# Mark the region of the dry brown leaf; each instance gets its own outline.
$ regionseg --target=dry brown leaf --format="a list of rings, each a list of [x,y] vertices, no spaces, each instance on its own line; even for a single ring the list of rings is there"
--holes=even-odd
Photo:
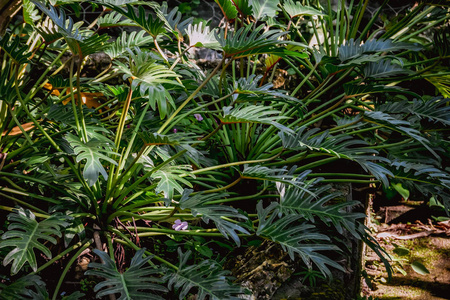
[[[4,131],[2,134],[2,136],[8,135],[9,136],[14,136],[22,134],[22,132],[19,126],[15,126],[8,134],[7,131]],[[34,126],[33,122],[30,122],[22,124],[21,125],[25,131],[30,131],[28,130],[34,129],[35,126]]]

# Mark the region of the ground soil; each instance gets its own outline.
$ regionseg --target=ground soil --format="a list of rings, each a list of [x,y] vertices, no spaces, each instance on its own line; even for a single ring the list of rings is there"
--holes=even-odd
[[[374,299],[431,299],[435,300],[450,299],[450,222],[424,224],[420,222],[413,224],[385,224],[372,226],[377,232],[376,236],[377,240],[386,250],[391,257],[394,271],[391,281],[389,281],[384,265],[375,253],[368,251],[366,255],[365,268],[368,275],[367,285],[364,281],[363,294]],[[414,262],[419,262],[425,266],[429,273],[423,275],[414,271],[410,264]],[[403,249],[404,254],[394,248],[400,247],[408,249],[409,253]]]

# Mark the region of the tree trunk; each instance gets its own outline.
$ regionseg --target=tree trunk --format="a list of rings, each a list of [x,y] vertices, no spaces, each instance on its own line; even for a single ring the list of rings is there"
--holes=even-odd
[[[20,9],[22,5],[22,0],[0,0],[0,36],[2,36],[5,32],[11,19]]]

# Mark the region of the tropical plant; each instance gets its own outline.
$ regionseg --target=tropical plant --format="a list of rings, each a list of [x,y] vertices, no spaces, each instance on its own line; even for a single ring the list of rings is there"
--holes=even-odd
[[[382,9],[363,22],[368,1],[340,1],[336,7],[329,0],[324,8],[319,1],[216,0],[224,15],[223,28],[213,29],[203,23],[193,25],[176,9],[169,11],[166,4],[123,0],[96,0],[95,6],[105,8],[94,23],[77,22],[68,12],[82,4],[78,0],[52,1],[24,1],[24,23],[15,23],[0,40],[0,192],[2,217],[8,214],[0,242],[0,257],[15,281],[0,283],[0,299],[38,299],[59,298],[67,277],[79,257],[92,249],[100,261],[91,263],[85,276],[96,276],[95,295],[121,299],[165,299],[196,294],[199,299],[238,299],[251,292],[239,286],[224,268],[224,248],[246,245],[249,238],[269,240],[279,245],[292,259],[301,261],[313,277],[332,277],[331,269],[345,270],[330,254],[346,257],[345,243],[352,239],[364,241],[380,255],[391,272],[383,251],[365,226],[360,200],[349,201],[333,188],[342,183],[377,189],[399,186],[441,205],[448,215],[450,209],[449,138],[450,116],[448,94],[448,30],[449,10],[444,6],[421,3],[377,28]],[[223,55],[210,69],[203,69],[190,56],[190,49],[206,47]],[[109,67],[99,70],[94,78],[85,76],[86,61],[100,51],[110,57]],[[278,70],[286,70],[293,82],[282,90],[274,87],[273,80]],[[138,30],[113,37],[101,32],[111,26],[133,26]],[[56,283],[47,281],[45,276],[57,261],[64,265]],[[79,299],[87,296],[76,292],[62,299]]]

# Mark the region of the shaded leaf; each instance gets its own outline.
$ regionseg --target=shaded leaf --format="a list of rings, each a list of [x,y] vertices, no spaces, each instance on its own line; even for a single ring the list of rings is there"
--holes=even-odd
[[[393,251],[396,254],[400,256],[405,256],[410,254],[410,250],[404,247],[395,247]]]
[[[46,300],[46,298],[35,298],[36,294],[34,290],[38,291],[45,290],[45,284],[42,280],[40,276],[36,275],[27,275],[16,280],[7,286],[0,282],[0,299],[6,300],[29,299],[35,300],[40,299]]]
[[[241,299],[241,295],[244,293],[241,287],[230,283],[233,278],[228,276],[231,272],[222,269],[222,266],[213,260],[202,260],[199,264],[188,266],[186,264],[192,252],[188,250],[185,254],[178,247],[179,263],[178,271],[171,274],[166,275],[164,279],[168,279],[168,285],[169,289],[177,289],[178,291],[180,300],[184,299],[193,288],[197,291],[196,300],[203,300],[207,297],[212,300],[220,300],[224,299],[235,300]]]
[[[129,4],[126,4],[127,10],[125,10],[119,6],[107,3],[102,3],[103,5],[108,7],[128,18],[133,21],[139,26],[145,30],[155,39],[158,35],[164,34],[166,31],[164,27],[165,26],[165,22],[156,17],[155,19],[152,14],[147,14],[145,9],[143,5],[138,5],[138,13],[135,12],[134,7]]]
[[[27,63],[31,55],[32,54],[28,51],[28,47],[27,45],[23,45],[23,47],[20,43],[20,39],[18,38],[12,38],[11,40],[11,35],[8,31],[3,37],[0,37],[0,48],[5,52],[18,64],[23,64]],[[3,74],[3,69],[2,72]]]
[[[372,85],[358,85],[354,83],[347,83],[343,85],[343,87],[346,95],[349,96],[357,96],[374,93],[389,92],[399,92],[404,90],[403,88],[395,86]]]
[[[392,172],[388,170],[383,166],[375,161],[390,163],[388,159],[377,155],[378,151],[365,147],[368,144],[362,140],[355,139],[351,136],[344,134],[335,136],[331,136],[327,130],[319,134],[319,128],[309,130],[305,127],[299,127],[294,135],[282,133],[279,134],[286,149],[301,150],[307,150],[325,153],[334,156],[338,158],[351,160],[356,162],[366,171],[372,174],[378,179],[382,181],[385,186],[389,186],[388,176],[393,176]]]
[[[238,11],[241,16],[245,17],[253,15],[253,9],[252,5],[253,1],[258,1],[256,0],[232,0],[233,4],[234,4]]]
[[[352,207],[359,205],[360,201],[344,201],[340,203],[328,203],[332,200],[340,196],[340,193],[327,193],[332,186],[326,185],[319,187],[308,187],[311,193],[307,193],[294,187],[286,187],[284,194],[282,194],[278,208],[281,213],[286,215],[291,214],[296,214],[314,223],[317,218],[329,226],[333,225],[340,234],[344,233],[344,228],[357,238],[360,238],[360,233],[357,229],[356,220],[366,218],[365,214],[351,211]]]
[[[343,62],[362,56],[365,54],[381,52],[393,52],[403,50],[420,51],[423,47],[416,43],[396,42],[392,40],[377,40],[373,39],[362,43],[360,39],[355,40],[352,38],[342,44],[339,48],[339,59]],[[377,55],[378,58],[382,56]]]
[[[407,120],[414,122],[417,118],[418,120],[425,119],[434,123],[440,123],[446,126],[450,126],[450,105],[447,105],[450,103],[450,99],[444,99],[441,97],[436,97],[426,101],[422,101],[414,98],[412,105],[404,105],[405,109],[416,117],[411,117]]]
[[[393,130],[402,132],[419,142],[429,150],[434,156],[439,157],[433,149],[428,145],[430,144],[429,140],[422,136],[421,132],[416,129],[412,128],[412,126],[410,122],[403,120],[399,120],[388,114],[380,111],[364,111],[364,117],[372,120],[376,120],[377,124],[381,124],[392,129]]]
[[[430,274],[430,271],[421,263],[417,261],[411,263],[411,266],[415,272],[421,275],[425,275]]]
[[[393,64],[391,60],[387,59],[380,62],[374,63],[369,63],[364,67],[363,71],[365,78],[380,78],[389,77],[407,74],[412,74],[413,72],[404,68],[397,64]]]
[[[102,259],[102,263],[90,263],[88,267],[93,268],[85,272],[85,275],[99,276],[106,279],[94,286],[94,292],[97,292],[96,298],[100,298],[109,295],[120,294],[119,300],[138,299],[163,300],[164,298],[152,292],[166,292],[168,289],[158,283],[164,282],[159,278],[148,275],[157,274],[162,271],[147,264],[151,257],[143,257],[145,249],[140,249],[131,260],[130,266],[125,272],[121,273],[117,270],[115,262],[110,258],[108,254],[97,249],[92,250]]]
[[[292,260],[295,260],[295,254],[299,255],[308,268],[312,268],[313,262],[326,277],[332,277],[331,272],[327,266],[328,265],[340,270],[344,271],[343,267],[333,260],[318,252],[319,251],[340,251],[337,247],[331,244],[325,244],[324,241],[330,241],[329,237],[318,232],[313,225],[304,223],[299,223],[301,216],[293,214],[287,215],[277,219],[279,210],[275,208],[279,205],[274,202],[265,209],[263,207],[262,202],[258,202],[257,208],[259,223],[257,235],[269,238],[273,241],[280,244],[283,250],[287,252]]]
[[[300,174],[293,175],[298,166],[293,165],[289,171],[286,167],[278,169],[273,169],[263,166],[258,165],[252,166],[245,165],[241,175],[242,178],[250,179],[254,179],[269,180],[274,182],[281,183],[293,186],[309,194],[314,197],[316,196],[313,191],[309,190],[309,187],[313,184],[316,179],[311,179],[307,180],[307,176],[311,171],[305,171]]]
[[[178,7],[174,7],[169,13],[168,8],[167,2],[163,2],[163,3],[157,11],[159,18],[163,20],[166,24],[166,28],[174,33],[183,35],[184,31],[193,23],[194,17],[187,18],[186,20],[181,21],[182,17],[182,13],[178,9]]]
[[[250,101],[269,101],[286,100],[295,102],[299,102],[299,100],[284,93],[273,89],[273,83],[268,83],[260,86],[260,82],[263,76],[261,75],[252,75],[247,78],[239,78],[234,84],[233,88],[236,95],[234,100],[237,102]]]
[[[245,229],[239,225],[224,219],[227,218],[247,220],[247,217],[239,213],[235,208],[223,205],[216,205],[206,204],[208,202],[220,199],[227,196],[226,194],[197,194],[191,197],[187,197],[193,190],[185,190],[183,196],[180,200],[180,209],[190,209],[194,217],[200,214],[204,222],[208,224],[211,219],[214,222],[217,228],[227,239],[230,237],[236,242],[237,246],[240,246],[240,240],[237,234],[239,232],[246,234],[251,234]]]

